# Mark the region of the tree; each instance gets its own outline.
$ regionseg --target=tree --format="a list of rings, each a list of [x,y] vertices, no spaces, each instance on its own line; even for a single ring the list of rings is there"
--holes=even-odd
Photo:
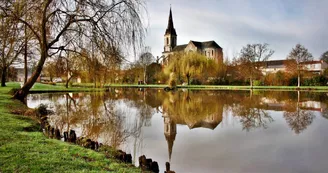
[[[184,75],[187,79],[188,86],[190,83],[190,78],[195,75],[200,74],[206,69],[207,70],[210,66],[208,65],[215,63],[213,59],[208,59],[207,57],[196,52],[190,52],[188,53],[179,53],[173,54],[171,58],[172,60],[169,64],[166,70],[167,71],[171,72],[180,73]]]
[[[143,82],[146,83],[147,83],[147,66],[151,64],[153,61],[154,63],[155,58],[154,57],[150,52],[149,48],[146,48],[145,52],[144,52],[141,54],[139,59],[138,62],[143,68],[144,70],[143,79],[144,77]]]
[[[71,54],[67,54],[66,61],[66,67],[64,73],[66,77],[66,82],[65,87],[68,88],[68,85],[71,79],[74,77],[78,76],[80,73],[80,71],[82,71],[80,58],[81,58],[80,54],[73,53]]]
[[[239,59],[237,59],[237,63],[240,68],[239,69],[240,74],[244,76],[245,75],[249,78],[250,82],[250,86],[253,87],[253,80],[259,73],[260,75],[260,67],[262,64],[262,62],[266,61],[272,56],[274,52],[273,50],[269,48],[269,44],[265,43],[263,44],[248,44],[244,47],[241,50]]]
[[[56,66],[56,62],[54,61],[50,61],[52,62],[47,62],[45,65],[45,66],[42,71],[43,71],[43,76],[45,76],[49,77],[51,82],[53,82],[53,78],[56,77],[57,69],[58,66]]]
[[[160,79],[161,75],[160,77],[162,70],[162,66],[160,64],[156,63],[152,63],[146,67],[147,69],[146,68],[147,74],[147,83],[153,83],[151,84],[157,83]]]
[[[115,1],[99,0],[96,1],[92,0],[77,1],[73,0],[43,0],[39,1],[29,0],[14,1],[8,0],[0,1],[0,11],[7,18],[11,20],[16,20],[26,26],[36,39],[39,48],[40,54],[39,60],[36,68],[32,75],[19,91],[15,93],[14,98],[22,100],[26,97],[30,89],[37,80],[48,57],[55,55],[61,50],[79,52],[84,48],[88,48],[86,42],[93,43],[97,49],[105,47],[122,46],[127,46],[134,45],[142,42],[144,34],[144,30],[140,15],[144,9],[142,0],[119,0]],[[31,13],[35,14],[32,20],[25,20],[25,16]],[[99,45],[100,42],[104,45]]]
[[[4,87],[6,82],[7,73],[10,65],[12,65],[15,60],[17,60],[18,56],[19,56],[23,49],[23,37],[21,33],[22,31],[22,25],[20,25],[17,21],[13,20],[11,20],[8,18],[3,17],[1,13],[0,16],[0,58],[1,78],[1,86]]]
[[[325,52],[321,55],[320,60],[322,60],[327,63],[328,63],[328,51]]]
[[[301,63],[304,62],[313,60],[313,56],[312,55],[303,45],[299,44],[297,44],[292,50],[287,57],[287,59],[291,59],[296,61],[298,80],[298,87],[300,87],[300,75],[302,67],[301,68]]]

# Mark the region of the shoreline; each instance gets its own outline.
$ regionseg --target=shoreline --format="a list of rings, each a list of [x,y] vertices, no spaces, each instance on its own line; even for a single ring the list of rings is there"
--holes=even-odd
[[[11,93],[13,87],[0,87],[0,122],[0,155],[1,161],[0,168],[0,172],[82,172],[106,172],[110,171],[115,172],[130,172],[132,173],[141,172],[140,168],[135,167],[133,164],[127,164],[120,161],[111,156],[110,157],[104,153],[85,148],[74,144],[55,139],[51,139],[45,136],[40,127],[40,123],[35,115],[35,111],[29,108],[18,100],[11,99]]]
[[[200,90],[226,91],[232,90],[235,91],[255,90],[266,91],[305,91],[328,92],[328,86],[303,86],[299,87],[295,86],[252,86],[254,87],[246,86],[223,85],[188,85],[190,86],[184,85],[177,85],[177,89]],[[70,88],[66,88],[60,85],[51,85],[45,86],[45,84],[37,84],[39,85],[44,85],[31,89],[30,93],[56,92],[101,92],[106,91],[110,88],[126,88],[149,89],[163,89],[168,86],[162,84],[158,85],[148,85],[126,84],[121,84],[123,85],[118,84],[106,85],[101,88],[94,88],[94,84],[86,83],[84,84],[73,84]]]
[[[50,85],[46,84],[36,83],[34,87],[30,89],[30,94],[45,93],[50,93],[73,92],[105,92],[112,88],[124,88],[147,89],[164,89],[168,85],[145,85],[129,84],[117,85],[119,84],[106,85],[102,88],[94,88],[92,84],[88,83],[82,84],[73,84],[71,87],[67,88],[60,84],[54,85]],[[249,90],[258,91],[290,91],[313,92],[328,92],[328,86],[302,86],[299,88],[296,86],[253,86],[253,88],[249,86],[243,86],[221,85],[191,85],[187,86],[179,85],[178,84],[177,89],[185,89],[189,90],[202,91],[202,90],[207,91],[251,91]],[[11,87],[17,89],[20,87],[18,82],[9,82],[7,87]]]

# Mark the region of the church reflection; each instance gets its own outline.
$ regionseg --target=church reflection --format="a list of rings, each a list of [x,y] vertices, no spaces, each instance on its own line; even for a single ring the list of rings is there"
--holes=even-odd
[[[205,128],[213,130],[221,123],[223,115],[223,104],[214,104],[213,100],[217,102],[220,100],[219,95],[200,95],[203,93],[195,92],[188,92],[179,91],[167,93],[167,96],[163,100],[162,109],[163,111],[162,115],[164,123],[164,135],[167,143],[168,153],[168,161],[171,162],[172,155],[174,142],[176,138],[177,134],[177,125],[183,125],[188,126],[189,129],[200,128]]]

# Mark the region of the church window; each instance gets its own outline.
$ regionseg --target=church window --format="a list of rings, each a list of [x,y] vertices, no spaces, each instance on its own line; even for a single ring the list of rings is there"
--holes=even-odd
[[[212,50],[212,56],[214,56],[214,50]]]
[[[167,36],[167,45],[169,45],[169,38]]]

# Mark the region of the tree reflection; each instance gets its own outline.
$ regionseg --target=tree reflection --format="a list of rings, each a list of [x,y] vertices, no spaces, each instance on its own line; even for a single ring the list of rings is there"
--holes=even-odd
[[[242,125],[243,130],[249,131],[253,129],[260,128],[264,128],[264,129],[268,128],[268,124],[274,121],[273,120],[273,119],[265,109],[269,106],[262,102],[262,97],[257,96],[253,96],[253,94],[251,91],[250,96],[244,95],[243,98],[240,98],[240,102],[238,104],[234,104],[231,108],[233,115],[239,118]]]
[[[289,111],[285,111],[283,116],[286,120],[286,121],[289,126],[296,134],[300,134],[303,131],[312,123],[315,116],[312,111],[306,110],[305,111],[305,106],[302,110],[301,107],[300,102],[301,98],[301,94],[299,90],[297,93],[298,95],[297,102],[291,103],[288,105],[294,105],[295,108],[296,106],[296,111],[291,112]]]
[[[297,134],[301,133],[304,130],[312,123],[315,116],[314,115],[312,112],[306,110],[302,110],[299,108],[297,108],[297,111],[293,112],[284,112],[284,117],[290,128]]]
[[[80,97],[76,95],[72,97],[69,93],[55,98],[54,107],[56,115],[51,117],[51,123],[62,131],[68,131],[72,129],[76,130],[81,136],[95,140],[100,140],[101,142],[114,147],[119,147],[131,136],[136,137],[140,137],[141,128],[144,121],[139,121],[131,120],[131,122],[127,122],[127,112],[116,108],[117,103],[111,100],[103,93],[95,93]],[[142,123],[135,123],[140,122]]]

